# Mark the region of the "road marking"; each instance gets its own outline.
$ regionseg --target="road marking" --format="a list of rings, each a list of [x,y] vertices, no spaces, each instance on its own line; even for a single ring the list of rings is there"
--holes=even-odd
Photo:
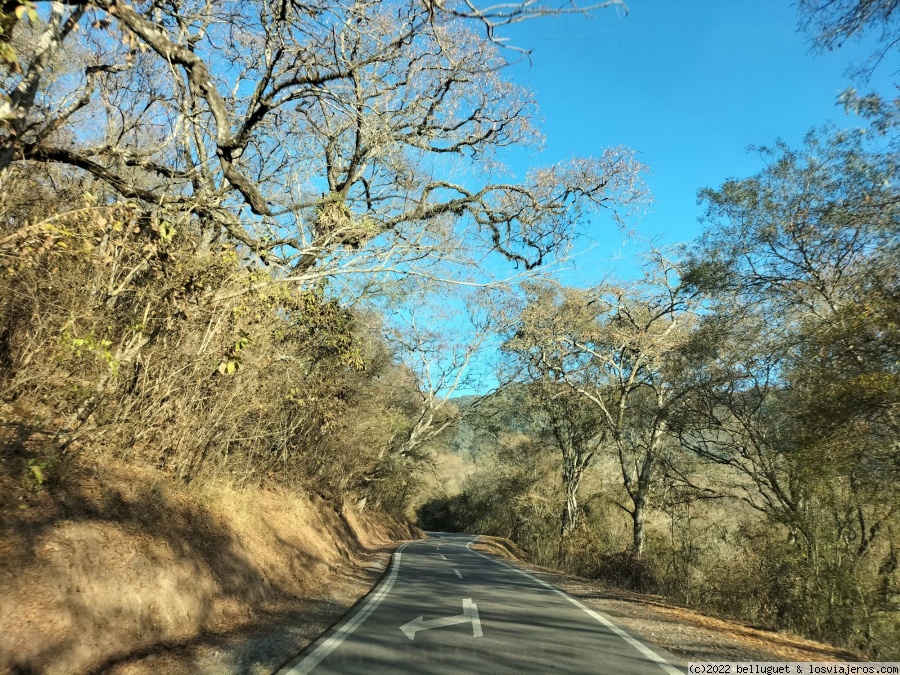
[[[458,577],[459,579],[463,579],[463,575],[456,569],[454,569],[454,571]]]
[[[392,556],[390,572],[381,585],[360,610],[327,639],[318,646],[291,669],[280,671],[281,675],[307,675],[365,621],[393,587],[400,567],[401,551],[407,544],[402,544]]]
[[[473,637],[483,637],[483,634],[479,616],[476,605],[469,600],[469,604],[467,608],[466,601],[463,602],[464,610],[469,609],[473,626]]]
[[[442,554],[440,554],[442,559],[445,560],[446,560],[446,557]]]
[[[570,595],[533,575],[516,567],[471,549],[471,545],[476,540],[472,540],[465,546],[469,551],[525,576],[545,587],[564,598],[582,610],[597,621],[615,633],[633,647],[640,653],[654,662],[663,670],[671,675],[683,675],[682,671],[675,667],[662,657],[604,616],[588,607]]]
[[[463,599],[462,603],[463,607],[463,614],[454,616],[435,619],[424,621],[422,615],[404,625],[399,628],[410,640],[414,640],[416,632],[453,625],[461,623],[471,622],[473,627],[473,637],[482,637],[483,635],[476,604],[470,599]]]

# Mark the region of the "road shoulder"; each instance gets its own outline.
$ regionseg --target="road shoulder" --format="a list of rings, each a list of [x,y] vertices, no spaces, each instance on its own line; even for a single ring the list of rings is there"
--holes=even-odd
[[[160,648],[142,658],[138,658],[103,672],[118,675],[173,675],[190,672],[200,675],[269,675],[329,631],[359,604],[380,583],[394,547],[390,546],[367,555],[365,564],[346,571],[330,580],[328,597],[323,599],[299,599],[284,602],[264,612],[257,612],[243,629],[226,633],[209,632],[192,641]]]
[[[764,630],[735,622],[708,616],[670,604],[658,597],[615,589],[599,581],[586,579],[533,565],[522,560],[510,544],[501,539],[482,536],[470,546],[473,550],[515,566],[560,589],[588,607],[604,614],[633,635],[665,650],[674,657],[673,664],[682,668],[692,661],[742,662],[746,661],[859,661],[858,657],[831,646],[787,634]]]

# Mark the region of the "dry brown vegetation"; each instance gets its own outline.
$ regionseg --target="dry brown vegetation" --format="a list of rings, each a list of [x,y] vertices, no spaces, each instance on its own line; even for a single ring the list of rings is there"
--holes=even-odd
[[[81,453],[153,465],[186,484],[203,475],[226,476],[242,484],[270,480],[318,491],[334,499],[351,494],[400,511],[411,485],[404,460],[391,450],[403,442],[416,408],[414,380],[395,360],[365,314],[348,312],[318,291],[272,285],[253,292],[253,282],[269,273],[246,265],[233,245],[198,251],[198,237],[187,222],[175,225],[161,215],[147,216],[130,204],[98,205],[89,197],[82,207],[57,215],[45,203],[31,211],[24,227],[5,228],[0,250],[4,268],[0,314],[1,395],[28,416],[10,420],[25,432],[32,427],[52,436],[64,453]],[[215,295],[228,288],[242,291],[227,301]]]
[[[129,204],[98,205],[91,200],[66,214],[32,212],[27,226],[5,231],[0,250],[5,265],[0,306],[0,386],[5,401],[0,418],[2,521],[2,668],[16,672],[82,672],[130,663],[160,649],[202,644],[208,634],[224,639],[251,626],[329,602],[377,548],[413,534],[385,513],[402,514],[418,488],[413,465],[391,450],[402,441],[416,409],[414,384],[361,314],[352,314],[316,292],[275,287],[222,302],[209,297],[224,286],[252,285],[255,271],[242,265],[233,246],[198,253],[193,235],[155,217],[149,219]],[[276,667],[298,644],[286,643],[264,655],[266,667]]]
[[[162,644],[193,642],[203,632],[224,633],[300,598],[327,599],[327,584],[382,543],[413,534],[399,525],[421,499],[431,444],[456,414],[444,399],[448,389],[460,385],[476,346],[441,341],[433,325],[391,342],[379,311],[407,314],[428,294],[503,264],[530,269],[565,257],[586,213],[602,209],[612,214],[643,201],[642,166],[625,147],[531,171],[522,182],[482,168],[502,147],[538,143],[533,95],[503,77],[507,59],[494,30],[499,26],[563,11],[529,1],[485,10],[412,0],[347,2],[131,2],[104,0],[97,2],[3,2],[0,6],[0,502],[3,517],[0,667],[16,671],[73,672],[114,667]],[[452,182],[468,166],[482,181]],[[424,354],[424,371],[402,364]]]
[[[583,288],[531,284],[505,344],[509,385],[483,405],[482,436],[474,441],[481,462],[461,493],[432,502],[421,513],[439,527],[508,536],[539,562],[667,597],[698,609],[826,641],[881,659],[896,658],[900,641],[900,423],[900,294],[896,139],[827,129],[810,133],[800,149],[781,144],[759,150],[770,162],[757,175],[700,192],[707,211],[705,236],[680,250],[648,253],[641,278]],[[870,111],[874,129],[890,129],[898,118],[880,119],[885,110]]]
[[[47,459],[45,440],[34,430],[26,441],[9,425],[3,425],[0,482],[0,672],[35,672],[58,673],[110,671],[130,663],[132,668],[150,655],[183,650],[179,658],[169,657],[175,672],[188,671],[197,647],[243,639],[248,629],[272,631],[287,620],[301,626],[323,613],[335,620],[355,598],[344,598],[349,584],[357,595],[366,591],[375,578],[365,573],[378,550],[419,534],[407,525],[379,514],[273,486],[267,489],[212,483],[193,489],[177,486],[162,472],[111,461],[101,464],[68,459],[47,468],[42,485],[37,485],[25,457]],[[265,650],[251,656],[263,670],[275,668],[303,646],[302,642],[279,641],[272,635]]]
[[[557,586],[589,606],[603,612],[634,634],[664,648],[685,663],[692,661],[732,662],[749,661],[858,661],[861,657],[838,648],[792,635],[704,615],[672,604],[660,596],[633,592],[599,581],[557,571],[529,563],[525,555],[513,542],[500,537],[480,536],[472,549],[507,559],[542,579]]]
[[[642,167],[625,147],[533,171],[521,182],[481,173],[481,185],[452,183],[460,167],[478,169],[502,147],[537,143],[533,97],[502,75],[507,63],[495,27],[561,11],[528,1],[487,11],[407,0],[349,2],[125,2],[5,2],[0,5],[0,503],[3,517],[0,668],[16,671],[73,672],[116,667],[164,645],[194,643],[202,633],[227,634],[263,612],[328,598],[327,585],[383,543],[413,534],[399,525],[421,499],[431,443],[456,414],[444,401],[449,379],[460,385],[475,347],[465,344],[447,366],[428,370],[449,349],[432,327],[391,343],[379,310],[407,313],[424,296],[500,261],[530,269],[565,256],[588,211],[617,211],[643,200]],[[411,353],[425,357],[427,377],[400,362]]]
[[[225,632],[310,591],[396,532],[388,523],[411,515],[431,493],[441,495],[419,511],[431,527],[473,529],[507,535],[537,560],[655,592],[699,608],[830,640],[885,658],[896,656],[900,633],[900,464],[900,358],[896,110],[878,96],[845,95],[843,102],[864,114],[872,133],[811,133],[802,148],[759,148],[769,163],[758,175],[702,192],[708,231],[688,250],[649,254],[644,279],[566,290],[536,271],[565,260],[599,211],[620,219],[646,201],[642,165],[627,147],[530,170],[520,182],[501,166],[504,148],[539,145],[534,96],[504,76],[510,52],[496,28],[561,11],[533,1],[482,6],[409,0],[64,2],[0,2],[0,399],[3,655],[10,670],[111,668],[160,642],[185,643],[204,631]],[[466,373],[480,346],[492,344],[504,332],[507,388],[498,395],[495,451],[472,466],[449,458],[432,475],[432,446],[474,406],[456,406],[446,395],[475,386]],[[465,306],[474,331],[463,339],[434,319],[454,304]],[[488,289],[437,301],[440,311],[422,309],[423,298],[480,284]],[[833,3],[804,3],[809,23],[818,27]],[[838,15],[845,37],[860,28]],[[497,299],[514,285],[522,300]]]

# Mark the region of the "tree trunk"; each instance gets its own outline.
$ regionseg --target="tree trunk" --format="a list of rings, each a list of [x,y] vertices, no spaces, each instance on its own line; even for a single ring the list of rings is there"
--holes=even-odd
[[[667,428],[662,393],[660,392],[657,397],[658,410],[657,417],[637,480],[636,492],[632,497],[634,507],[632,511],[633,531],[632,555],[636,558],[640,558],[643,553],[645,538],[644,529],[647,504],[659,449]]]
[[[577,486],[566,485],[566,502],[563,514],[563,525],[562,523],[563,534],[567,534],[575,529],[578,524],[578,507],[576,490]]]
[[[646,511],[646,500],[644,495],[639,495],[634,501],[634,507],[631,513],[633,524],[633,533],[632,556],[636,558],[642,557],[645,540],[645,535],[644,530]]]

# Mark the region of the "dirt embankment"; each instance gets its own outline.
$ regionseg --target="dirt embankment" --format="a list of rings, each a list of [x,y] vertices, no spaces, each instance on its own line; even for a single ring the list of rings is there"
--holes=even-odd
[[[281,490],[237,489],[222,485],[182,490],[153,470],[70,461],[64,466],[29,465],[26,455],[0,451],[0,673],[175,673],[186,672],[241,673],[271,672],[341,616],[377,580],[396,541],[420,536],[412,527],[384,517]]]
[[[471,547],[480,552],[509,561],[561,589],[585,604],[607,615],[631,633],[665,649],[680,659],[682,667],[690,662],[794,661],[799,662],[838,661],[862,661],[866,659],[835,647],[796,636],[746,625],[733,621],[709,616],[668,603],[658,596],[621,590],[597,580],[583,578],[527,563],[525,554],[514,543],[502,538],[481,536]]]

